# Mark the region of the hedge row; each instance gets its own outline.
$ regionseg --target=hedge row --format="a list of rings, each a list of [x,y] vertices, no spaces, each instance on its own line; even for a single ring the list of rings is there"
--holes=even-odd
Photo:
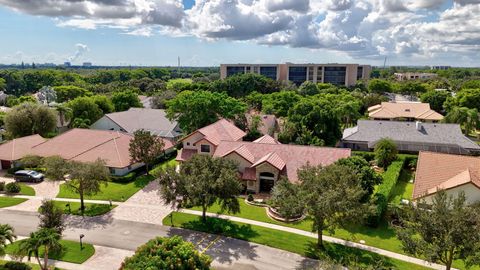
[[[128,183],[134,181],[136,177],[136,173],[135,172],[131,172],[127,174],[122,176],[111,176],[110,178],[112,182],[121,183]]]
[[[383,181],[378,187],[377,191],[374,195],[375,197],[376,211],[369,219],[369,224],[372,226],[378,226],[384,213],[386,210],[388,205],[388,201],[391,196],[394,189],[400,176],[402,170],[405,164],[405,157],[399,157],[396,161],[392,162],[392,163],[382,175]]]

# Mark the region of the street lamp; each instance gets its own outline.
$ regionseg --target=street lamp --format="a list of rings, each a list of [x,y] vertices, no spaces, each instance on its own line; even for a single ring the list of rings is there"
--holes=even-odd
[[[84,238],[84,234],[80,234],[79,236],[80,242],[80,249],[83,250],[82,238],[83,239]]]

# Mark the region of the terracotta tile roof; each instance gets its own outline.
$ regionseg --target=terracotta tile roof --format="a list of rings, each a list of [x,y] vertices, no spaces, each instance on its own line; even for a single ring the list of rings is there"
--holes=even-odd
[[[283,161],[281,157],[278,156],[275,152],[271,152],[266,155],[253,164],[252,167],[256,167],[260,165],[265,162],[268,163],[274,167],[281,171],[285,166],[286,165],[285,161]]]
[[[0,160],[4,160],[13,161],[18,160],[22,158],[27,155],[32,154],[32,147],[41,143],[47,141],[39,135],[32,135],[30,136],[22,137],[8,141],[0,145]]]
[[[480,188],[480,158],[470,156],[456,155],[428,152],[420,152],[418,159],[417,168],[414,185],[413,194],[413,199],[417,199],[429,194],[435,193],[439,189],[448,189],[468,183],[471,183]]]
[[[267,135],[269,134],[265,135],[261,137],[254,141],[254,142],[258,143],[275,144],[282,144],[275,139],[269,135]]]
[[[177,161],[185,161],[189,159],[195,154],[197,154],[197,150],[195,149],[187,149],[183,148],[178,151],[176,158]]]
[[[236,153],[251,163],[253,163],[255,159],[255,158],[251,152],[248,149],[245,145],[240,145],[240,146],[236,148],[231,150],[229,153],[225,154],[225,156],[229,154],[234,152]]]
[[[392,102],[383,102],[379,105],[376,105],[368,108],[369,116],[371,118],[381,118],[385,119],[400,118],[414,118],[420,120],[434,120],[438,121],[443,119],[442,115],[432,110],[431,109],[429,103],[409,102],[400,102],[396,103]]]
[[[259,160],[271,162],[273,166],[281,167],[282,160],[285,164],[282,169],[282,173],[287,175],[288,179],[293,182],[298,182],[297,170],[308,163],[315,166],[321,164],[325,166],[329,165],[341,158],[349,157],[351,153],[351,149],[305,146],[281,144],[267,144],[251,142],[235,141],[222,141],[217,147],[214,153],[214,157],[223,157],[232,152],[232,150],[244,146],[254,157],[255,161],[252,165],[256,164]]]
[[[245,170],[241,177],[244,180],[256,180],[256,169],[254,168],[245,168]]]
[[[215,145],[218,145],[222,141],[237,141],[242,139],[246,134],[246,133],[227,120],[225,119],[221,119],[216,122],[212,124],[202,128],[188,135],[184,138],[182,140],[198,132],[204,135],[204,139],[208,140],[210,142]]]

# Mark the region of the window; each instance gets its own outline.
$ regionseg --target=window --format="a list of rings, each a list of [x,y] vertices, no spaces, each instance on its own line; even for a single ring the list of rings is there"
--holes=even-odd
[[[341,67],[337,66],[332,66],[334,67],[328,66],[330,67],[325,67],[324,72],[324,83],[330,83],[336,85],[345,85],[346,73],[346,68],[345,66]]]
[[[289,81],[293,82],[294,83],[298,86],[300,85],[307,80],[307,67],[305,66],[291,66],[293,67],[289,67]]]
[[[190,146],[190,142],[187,142],[186,145],[189,146]]]
[[[244,74],[245,72],[245,67],[243,66],[228,66],[227,65],[226,72],[227,77],[232,76],[236,74]]]
[[[276,80],[277,78],[277,67],[263,66],[261,67],[260,68],[260,75],[262,75],[273,80]]]
[[[202,144],[201,147],[201,152],[205,153],[209,153],[210,151],[210,145],[206,145]]]

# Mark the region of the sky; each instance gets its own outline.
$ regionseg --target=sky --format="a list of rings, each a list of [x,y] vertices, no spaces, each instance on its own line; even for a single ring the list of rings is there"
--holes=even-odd
[[[353,63],[383,65],[385,57],[388,65],[429,65],[480,66],[480,0],[20,0],[0,0],[0,63],[7,64],[24,62],[49,63],[60,64],[67,61],[77,64],[91,61],[95,65],[127,65],[160,66],[177,65],[178,56],[183,66],[217,66],[221,63]]]

